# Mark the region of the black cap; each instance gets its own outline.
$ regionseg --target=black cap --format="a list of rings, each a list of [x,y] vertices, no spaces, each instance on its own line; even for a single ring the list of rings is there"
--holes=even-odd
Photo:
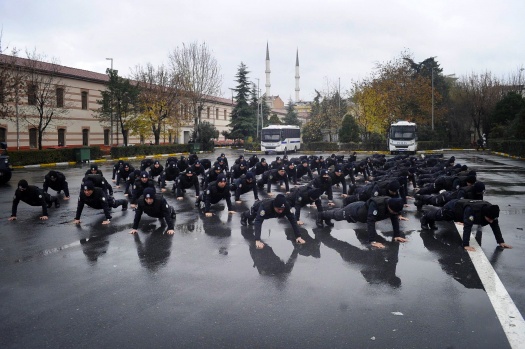
[[[388,190],[393,192],[397,192],[400,188],[400,184],[398,180],[393,180],[395,181],[391,181],[388,185]]]
[[[27,189],[28,187],[28,183],[27,181],[22,179],[18,183],[18,188],[23,189]]]
[[[145,171],[142,171],[140,175],[141,178],[149,178],[149,173]]]
[[[53,170],[48,173],[50,177],[55,178],[57,177],[57,172]]]
[[[494,219],[499,217],[500,209],[498,205],[487,205],[482,208],[482,214],[487,217],[491,219]]]
[[[244,178],[248,179],[252,179],[254,178],[254,174],[251,172],[247,172],[246,177]]]
[[[479,181],[478,181],[474,183],[473,188],[474,192],[477,193],[482,193],[484,192],[486,188],[484,183]]]
[[[98,170],[98,165],[94,164],[93,165],[92,164],[90,168],[93,172],[93,170]]]
[[[154,188],[149,187],[145,189],[144,188],[143,194],[144,198],[154,198],[156,192]]]
[[[328,171],[326,169],[322,169],[320,172],[320,174],[321,176],[328,175]]]
[[[273,201],[273,207],[278,208],[285,208],[286,206],[286,199],[284,195],[282,194],[278,194]]]
[[[95,187],[93,182],[91,181],[88,181],[84,182],[84,183],[82,187],[83,190],[94,190]]]
[[[219,174],[217,177],[217,182],[227,182],[227,179],[225,175],[223,174]]]
[[[388,200],[388,205],[391,210],[397,213],[400,213],[403,209],[404,206],[403,201],[401,198],[392,198]]]

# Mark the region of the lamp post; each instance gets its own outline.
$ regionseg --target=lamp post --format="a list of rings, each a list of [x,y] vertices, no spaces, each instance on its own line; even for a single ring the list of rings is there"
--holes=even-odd
[[[260,79],[258,78],[255,79],[258,81],[257,86],[257,116],[256,114],[257,121],[256,138],[259,136],[259,107],[260,103],[259,96],[259,87]],[[261,130],[263,125],[261,123]]]
[[[112,147],[113,145],[113,120],[112,105],[112,101],[110,101],[110,143]],[[106,58],[106,60],[110,60],[111,62],[111,72],[113,72],[113,58]]]
[[[432,120],[432,131],[434,131],[434,79],[433,75],[434,67],[432,67],[431,70],[431,75],[432,93],[432,108],[431,112]]]

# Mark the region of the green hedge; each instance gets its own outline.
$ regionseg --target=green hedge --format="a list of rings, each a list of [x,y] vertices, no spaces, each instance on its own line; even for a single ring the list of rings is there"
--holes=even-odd
[[[338,151],[339,147],[337,143],[325,142],[313,142],[311,143],[304,143],[301,147],[302,150],[311,151]]]
[[[14,166],[21,166],[37,164],[42,164],[64,162],[76,162],[76,149],[80,148],[58,148],[56,149],[32,150],[25,150],[17,151],[9,150],[8,154],[10,163]],[[99,146],[90,147],[90,156],[92,160],[101,158],[102,154],[101,150]]]
[[[167,145],[143,145],[123,147],[112,147],[110,152],[112,158],[116,159],[125,157],[142,156],[160,154],[166,154],[188,152],[190,148],[190,144],[171,144]]]
[[[521,157],[525,157],[525,141],[517,140],[498,140],[494,139],[488,141],[488,148],[493,151],[500,152],[515,156]]]
[[[245,142],[243,146],[245,150],[250,151],[260,151],[261,149],[260,143],[252,142]]]

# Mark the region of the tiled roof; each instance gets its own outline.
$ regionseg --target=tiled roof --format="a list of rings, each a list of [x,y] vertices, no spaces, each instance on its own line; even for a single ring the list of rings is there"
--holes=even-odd
[[[109,80],[109,77],[105,74],[98,73],[80,69],[44,62],[40,62],[38,68],[45,72],[46,71],[56,71],[58,66],[58,71],[61,76],[81,80],[88,80],[106,84]],[[29,59],[2,54],[0,54],[0,63],[5,62],[10,62],[14,57],[16,66],[24,67],[28,65]],[[207,101],[228,105],[232,104],[232,99],[212,96],[206,96]]]

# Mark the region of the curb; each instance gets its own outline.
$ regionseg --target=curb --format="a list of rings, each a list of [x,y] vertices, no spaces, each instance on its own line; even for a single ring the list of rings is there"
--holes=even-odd
[[[166,158],[171,156],[175,156],[186,155],[190,154],[188,151],[183,153],[164,154],[160,154],[141,156],[126,157],[114,159],[99,159],[87,161],[86,163],[96,163],[115,162],[121,160],[141,160],[147,158]],[[18,166],[12,166],[13,169],[21,169],[42,168],[61,167],[70,166],[74,166],[80,163],[75,162],[59,162],[57,163],[51,163],[30,165]],[[202,150],[199,154],[205,153]]]
[[[90,160],[89,163],[100,163],[117,161],[122,160],[140,160],[148,158],[166,158],[172,156],[188,155],[190,152],[184,152],[182,153],[160,154],[141,156],[126,157],[114,159],[102,159]],[[78,164],[77,162],[60,162],[58,163],[52,163],[31,165],[19,166],[12,166],[13,169],[49,168],[54,167],[74,166]],[[476,149],[460,149],[451,148],[447,149],[418,151],[417,154],[438,153],[448,151],[476,151]],[[490,154],[506,157],[519,160],[525,160],[525,157],[516,156],[500,152],[496,152],[488,150]],[[356,151],[356,153],[369,153],[369,152],[389,155],[389,151]],[[244,151],[244,153],[251,154],[264,154],[264,152],[258,151]],[[302,151],[302,153],[310,154],[313,153],[324,153],[321,151]],[[335,153],[343,153],[346,151],[338,151]],[[200,150],[199,154],[203,154],[204,152]]]

